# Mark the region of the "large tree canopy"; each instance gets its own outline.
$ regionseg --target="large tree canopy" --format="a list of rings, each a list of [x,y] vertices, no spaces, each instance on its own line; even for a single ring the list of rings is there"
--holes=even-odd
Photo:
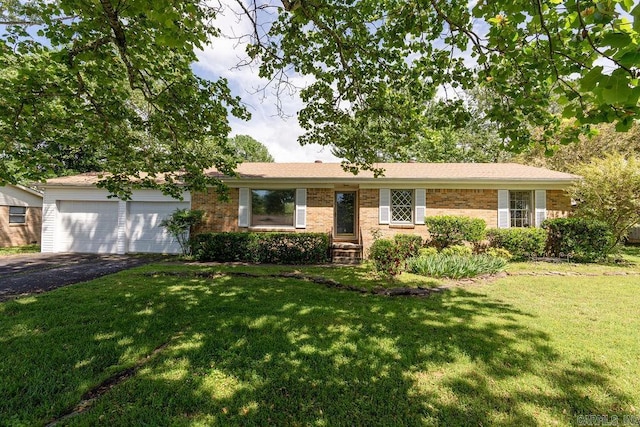
[[[590,1],[530,0],[523,1],[501,0],[471,2],[467,1],[403,0],[314,1],[297,0],[283,4],[290,13],[281,13],[269,33],[261,33],[257,24],[252,52],[263,60],[262,73],[270,76],[291,64],[298,72],[314,76],[316,81],[301,92],[306,105],[299,115],[301,123],[307,132],[300,141],[336,145],[349,161],[367,165],[382,151],[394,152],[416,140],[425,127],[425,105],[440,86],[456,90],[483,86],[496,95],[486,108],[486,119],[499,125],[498,132],[509,148],[517,151],[533,143],[537,134],[541,143],[558,132],[561,116],[574,118],[573,126],[565,129],[564,141],[574,140],[593,123],[614,122],[618,130],[627,130],[638,116],[639,87],[636,67],[640,60],[639,48],[640,8],[631,0]],[[254,1],[256,22],[260,22],[261,4]],[[560,106],[560,114],[551,107]]]
[[[534,0],[521,1],[351,0],[235,0],[235,8],[253,24],[248,54],[260,64],[260,73],[276,84],[288,84],[287,72],[307,75],[312,83],[300,90],[305,106],[299,113],[300,123],[307,131],[299,141],[333,146],[353,166],[370,167],[383,151],[392,153],[415,142],[428,126],[427,107],[439,90],[466,90],[481,85],[496,94],[483,113],[509,148],[517,150],[557,135],[562,116],[573,119],[572,126],[564,128],[564,142],[574,140],[593,123],[609,122],[626,131],[638,117],[638,64],[640,60],[640,7],[631,0],[586,1]],[[230,173],[234,165],[214,154],[203,156],[198,148],[205,139],[224,142],[229,130],[227,115],[247,116],[225,80],[207,81],[193,74],[194,51],[219,33],[212,23],[218,10],[202,0],[154,1],[152,10],[144,0],[46,0],[10,1],[0,19],[7,25],[0,41],[0,182],[42,178],[53,161],[48,148],[54,143],[67,147],[102,147],[102,168],[114,175],[104,184],[114,192],[127,192],[126,176],[138,176],[144,185],[152,185],[154,174],[179,172],[190,189],[208,184],[199,171],[213,164]],[[456,121],[462,102],[444,102],[452,108],[448,120]],[[152,173],[146,181],[140,171]],[[177,178],[169,173],[169,184]]]
[[[164,190],[175,195],[181,192],[173,183],[183,181],[188,188],[199,188],[217,182],[204,178],[202,170],[213,165],[230,174],[235,166],[230,157],[197,149],[206,140],[224,143],[230,130],[227,119],[230,113],[242,117],[246,115],[237,98],[232,98],[226,80],[208,81],[194,75],[190,65],[196,60],[195,49],[203,46],[218,31],[209,25],[217,11],[199,2],[158,0],[150,10],[148,2],[136,0],[56,1],[34,0],[9,4],[0,18],[6,25],[0,47],[0,183],[42,179],[60,167],[60,157],[55,154],[58,149],[73,152],[81,149],[100,153],[97,166],[107,173],[102,184],[115,194],[126,197],[130,190],[132,177],[137,186],[147,187],[161,184]]]

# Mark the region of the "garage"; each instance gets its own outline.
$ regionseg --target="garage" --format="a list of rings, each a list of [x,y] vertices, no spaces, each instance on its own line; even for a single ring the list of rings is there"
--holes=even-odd
[[[102,201],[92,202],[65,200],[58,202],[59,208],[59,226],[55,252],[105,253],[117,253],[118,234],[118,203]]]
[[[169,216],[177,209],[189,209],[190,203],[170,202],[130,202],[128,205],[128,225],[127,229],[128,241],[128,252],[155,253],[179,253],[181,249],[175,240],[160,224],[163,219]]]
[[[97,176],[86,174],[76,176],[55,178],[48,181],[44,189],[42,235],[41,252],[113,253],[119,254],[130,253],[179,253],[181,249],[175,239],[160,226],[161,221],[178,209],[189,209],[191,205],[189,192],[183,192],[183,200],[174,199],[157,190],[147,189],[134,190],[129,201],[110,197],[107,191],[95,186]]]

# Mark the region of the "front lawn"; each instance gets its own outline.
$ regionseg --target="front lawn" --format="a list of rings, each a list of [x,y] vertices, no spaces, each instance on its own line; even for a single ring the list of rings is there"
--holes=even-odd
[[[618,267],[625,275],[559,276],[517,276],[459,287],[424,298],[385,297],[337,289],[292,277],[276,277],[278,272],[291,272],[294,268],[237,266],[209,267],[154,264],[40,295],[0,303],[0,425],[41,425],[60,419],[59,425],[503,425],[567,425],[579,423],[578,415],[640,416],[640,279],[638,267]],[[373,288],[380,284],[363,269],[296,268],[307,275],[323,275],[344,283]],[[94,388],[111,378],[99,391]],[[79,415],[64,417],[75,409]]]

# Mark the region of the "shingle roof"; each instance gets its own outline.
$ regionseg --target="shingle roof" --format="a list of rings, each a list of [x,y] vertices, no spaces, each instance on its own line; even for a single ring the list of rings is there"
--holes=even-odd
[[[490,179],[529,180],[575,180],[577,176],[541,168],[512,163],[380,163],[373,166],[384,170],[383,178],[390,179],[460,180]],[[361,171],[356,175],[343,169],[339,163],[244,163],[239,166],[237,170],[241,178],[267,178],[271,179],[286,178],[333,178],[355,180],[373,178],[373,173],[369,171]],[[216,170],[210,170],[206,172],[215,176]]]
[[[343,169],[339,163],[243,163],[237,167],[238,178],[226,178],[214,169],[204,171],[210,176],[218,177],[230,182],[236,180],[297,180],[327,182],[348,182],[352,183],[396,180],[401,181],[464,182],[497,182],[502,181],[525,182],[543,182],[568,183],[579,178],[575,175],[541,168],[512,163],[381,163],[373,166],[384,170],[383,176],[375,179],[372,171],[361,171],[356,175]],[[54,178],[47,181],[47,185],[92,186],[99,180],[99,173],[87,173],[73,176]]]

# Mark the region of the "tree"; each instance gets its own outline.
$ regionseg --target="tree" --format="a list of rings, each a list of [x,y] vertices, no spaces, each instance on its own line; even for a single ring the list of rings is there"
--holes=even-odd
[[[581,135],[578,141],[572,144],[563,144],[557,139],[551,140],[546,147],[536,146],[516,158],[517,162],[545,167],[555,170],[573,173],[582,165],[591,161],[604,158],[609,154],[618,153],[624,156],[640,156],[640,127],[636,124],[627,132],[623,133],[617,132],[612,124],[601,124],[591,127],[591,135]]]
[[[491,99],[492,94],[485,90],[475,88],[465,92],[464,98],[455,102],[431,102],[423,114],[425,127],[415,139],[407,144],[395,147],[389,134],[389,141],[385,142],[385,147],[394,147],[392,150],[386,149],[380,152],[378,157],[379,161],[388,162],[407,161],[430,162],[500,162],[509,160],[513,156],[513,152],[508,151],[503,140],[499,135],[497,129],[497,124],[487,119],[486,108],[487,100]],[[340,156],[339,150],[334,150],[334,154]]]
[[[42,179],[53,173],[60,164],[58,153],[85,150],[90,153],[103,152],[100,165],[106,173],[100,184],[113,193],[126,198],[134,185],[140,187],[159,187],[176,197],[182,193],[177,183],[184,183],[187,189],[201,189],[208,185],[220,185],[219,181],[203,175],[202,170],[215,164],[220,171],[233,173],[235,161],[212,151],[200,152],[196,149],[207,140],[223,145],[230,129],[227,120],[229,112],[239,117],[248,117],[237,98],[231,96],[226,80],[208,81],[194,75],[190,65],[197,59],[194,51],[218,33],[209,23],[218,10],[195,1],[176,2],[161,0],[150,11],[147,2],[138,0],[89,2],[32,0],[4,4],[8,11],[0,19],[6,26],[0,41],[0,100],[0,183]],[[35,39],[28,31],[38,33]]]
[[[231,138],[230,138],[228,142],[230,150],[234,151],[234,156],[241,162],[274,162],[273,158],[266,147],[261,143],[250,136],[246,135],[237,135]]]
[[[543,143],[559,131],[560,119],[550,107],[557,99],[562,116],[574,119],[572,126],[564,130],[563,141],[571,141],[595,123],[612,122],[618,130],[627,130],[638,117],[640,90],[638,84],[640,9],[632,0],[574,1],[481,1],[471,4],[466,0],[439,2],[435,0],[319,0],[235,0],[238,11],[253,25],[247,52],[260,65],[260,75],[279,85],[293,85],[287,74],[290,69],[312,81],[299,92],[305,104],[297,117],[306,131],[299,142],[329,145],[345,155],[347,166],[371,168],[378,155],[411,145],[424,131],[425,110],[439,89],[464,90],[480,85],[497,94],[489,103],[486,116],[508,147],[519,151],[537,140]],[[125,197],[133,182],[136,186],[160,186],[166,191],[178,195],[177,181],[183,181],[189,190],[220,183],[202,175],[203,168],[213,165],[230,174],[236,165],[214,151],[202,156],[197,149],[208,139],[224,146],[229,131],[228,114],[248,117],[224,79],[209,81],[196,76],[190,66],[196,59],[194,51],[220,33],[212,24],[220,9],[198,0],[157,0],[151,10],[146,0],[80,2],[76,0],[5,0],[0,25],[6,25],[0,44],[0,182],[43,178],[53,158],[46,148],[55,142],[68,147],[104,148],[105,187]],[[159,185],[155,178],[162,175],[165,179]]]
[[[600,220],[609,226],[615,238],[614,243],[620,242],[626,235],[631,227],[640,222],[640,158],[636,157],[625,158],[622,154],[611,154],[602,159],[594,159],[589,163],[581,165],[576,171],[582,176],[582,180],[575,183],[570,190],[571,197],[577,201],[576,214]]]
[[[516,2],[504,0],[469,2],[465,0],[444,1],[395,1],[361,0],[353,2],[332,1],[312,2],[296,0],[282,2],[288,13],[281,13],[268,32],[261,32],[258,25],[249,53],[262,60],[262,74],[272,76],[285,71],[291,64],[300,73],[313,76],[316,80],[300,92],[305,105],[299,114],[300,123],[307,131],[300,142],[335,146],[349,161],[368,167],[378,154],[408,145],[422,134],[425,105],[440,87],[456,90],[477,87],[488,88],[496,95],[488,104],[487,118],[498,125],[498,133],[509,149],[521,150],[536,142],[543,143],[558,132],[560,119],[553,108],[557,101],[561,116],[575,118],[573,127],[565,129],[563,141],[572,141],[592,123],[615,122],[617,130],[626,130],[638,118],[640,89],[637,77],[640,6],[629,0],[587,1],[564,2],[535,0],[530,2]],[[253,2],[254,24],[264,15],[258,2]]]

